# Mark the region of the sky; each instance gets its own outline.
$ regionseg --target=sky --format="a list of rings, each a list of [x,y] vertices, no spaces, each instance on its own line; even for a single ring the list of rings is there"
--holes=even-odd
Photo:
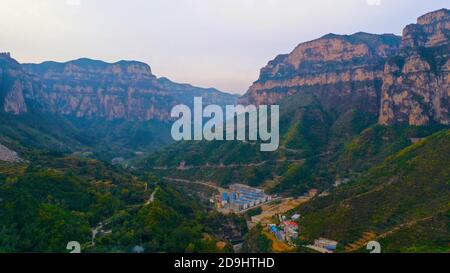
[[[242,94],[258,77],[260,68],[277,55],[291,52],[299,43],[318,38],[328,33],[349,34],[361,31],[373,33],[392,33],[400,35],[405,25],[416,22],[417,17],[431,11],[450,6],[449,0],[0,0],[0,51],[9,51],[18,62],[66,61],[84,57],[112,62],[123,60],[136,60],[148,63],[156,76],[204,87],[215,87],[223,91]]]

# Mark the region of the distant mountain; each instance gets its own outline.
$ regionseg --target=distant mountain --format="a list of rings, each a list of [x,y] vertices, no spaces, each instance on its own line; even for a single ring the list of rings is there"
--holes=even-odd
[[[349,110],[361,110],[369,115],[379,116],[379,124],[394,124],[425,125],[433,123],[450,125],[449,53],[450,49],[450,10],[442,9],[420,17],[417,24],[406,26],[402,38],[392,35],[376,35],[364,33],[357,33],[349,36],[330,34],[316,40],[300,44],[289,54],[279,55],[261,70],[260,77],[240,100],[244,103],[254,103],[258,104],[279,102],[284,97],[301,92],[311,91],[325,109],[331,109],[338,113],[344,113]]]
[[[396,56],[391,57],[384,68],[381,104],[379,123],[384,124],[393,124],[400,123],[414,125],[423,125],[434,123],[450,125],[450,10],[443,9],[420,17],[416,24],[409,25],[404,30],[400,49]]]
[[[33,96],[35,89],[31,80],[31,77],[25,72],[20,64],[15,60],[11,58],[9,53],[0,53],[0,95],[1,111],[11,113],[16,115],[27,112],[28,108],[26,101],[26,97],[30,98]]]
[[[359,32],[352,35],[342,35],[330,34],[316,40],[300,44],[289,54],[279,55],[261,70],[259,78],[238,101],[245,104],[280,104],[280,149],[274,153],[260,153],[252,143],[221,142],[205,143],[181,143],[149,156],[143,165],[148,167],[176,166],[182,162],[198,168],[174,171],[169,168],[170,175],[185,178],[194,177],[199,180],[214,180],[220,183],[246,182],[255,185],[275,180],[270,186],[273,191],[289,194],[305,193],[311,186],[324,190],[332,187],[334,183],[356,177],[417,140],[448,127],[449,91],[447,62],[449,57],[448,52],[449,10],[443,9],[420,17],[418,26],[408,26],[402,38],[391,34],[378,35]],[[429,52],[427,63],[429,69],[418,73],[404,70],[416,67],[420,72],[421,66],[407,65],[407,58],[420,58],[419,52]],[[395,63],[406,64],[403,71],[392,72],[392,67]],[[208,165],[222,164],[231,166],[227,168],[208,168]],[[381,110],[391,105],[393,112]],[[388,120],[386,113],[394,114]],[[413,33],[408,29],[417,29]]]
[[[177,104],[193,104],[193,96],[202,96],[205,103],[215,103],[221,105],[229,104],[236,100],[236,96],[213,89],[200,88],[186,84],[177,84],[165,78],[158,79],[152,72],[149,65],[135,61],[122,61],[115,63],[109,63],[84,58],[64,63],[46,62],[39,64],[25,64],[21,66],[33,77],[34,81],[42,83],[41,101],[44,101],[50,111],[61,114],[87,118],[104,118],[108,120],[120,119],[145,121],[150,120],[170,120],[170,109]]]
[[[232,238],[245,236],[244,251],[270,251],[270,241],[261,237],[262,227],[257,226],[248,233],[244,216],[231,214],[224,215],[212,210],[209,199],[214,191],[199,184],[167,183],[167,177],[196,181],[211,181],[224,186],[237,182],[262,187],[269,192],[294,198],[315,188],[321,194],[294,210],[303,216],[299,221],[301,244],[307,244],[322,236],[339,241],[338,251],[362,251],[368,239],[380,241],[383,252],[449,252],[449,158],[450,148],[448,60],[449,11],[444,9],[419,17],[418,24],[407,26],[402,37],[361,33],[350,35],[329,34],[319,39],[299,45],[292,53],[278,56],[263,69],[259,78],[239,101],[257,104],[280,103],[280,148],[274,153],[261,152],[254,141],[211,141],[182,142],[171,145],[169,112],[172,106],[179,103],[191,105],[194,96],[203,96],[204,102],[222,105],[235,103],[236,97],[211,88],[200,88],[156,77],[147,64],[133,61],[107,62],[83,59],[62,63],[20,64],[7,53],[0,53],[0,212],[0,252],[65,252],[68,240],[79,240],[84,252],[129,252],[137,246],[148,252],[230,252]],[[124,165],[114,165],[107,162],[120,162]]]
[[[444,9],[419,17],[418,24],[406,27],[402,38],[391,35],[376,35],[361,33],[350,35],[327,35],[317,40],[301,44],[290,54],[278,56],[262,69],[259,78],[239,101],[245,104],[280,104],[280,149],[271,153],[261,153],[254,142],[193,142],[177,143],[154,153],[141,162],[140,168],[152,171],[159,176],[196,181],[212,181],[222,186],[234,183],[246,183],[288,197],[302,195],[314,188],[321,194],[291,211],[303,215],[299,222],[300,245],[308,245],[320,236],[339,241],[337,252],[367,252],[366,245],[371,240],[379,241],[383,252],[449,252],[450,157],[449,102],[450,93],[448,76],[450,19],[448,10]],[[257,226],[248,233],[246,245],[264,244],[262,228]],[[305,252],[305,247],[298,247],[298,251]]]
[[[176,104],[192,105],[194,96],[202,96],[205,104],[217,104],[222,106],[235,103],[237,97],[212,88],[201,88],[186,84],[178,84],[166,78],[156,78],[148,65],[137,61],[121,61],[113,64],[84,58],[64,63],[46,62],[39,64],[20,64],[7,53],[1,53],[0,58],[0,121],[1,143],[22,153],[28,148],[44,148],[62,152],[87,151],[102,159],[111,159],[115,157],[133,157],[136,152],[144,152],[170,143],[170,110]]]
[[[228,105],[232,105],[236,104],[238,97],[237,95],[234,95],[220,91],[215,88],[202,88],[194,86],[190,84],[182,83],[176,83],[165,77],[162,77],[157,80],[158,84],[161,88],[169,91],[171,95],[184,104],[191,106],[193,105],[193,97],[203,97],[203,104],[216,104],[222,106]]]
[[[248,92],[239,100],[245,103],[263,104],[279,102],[284,97],[301,92],[312,92],[326,109],[332,109],[338,112],[343,113],[349,110],[361,110],[375,115],[378,111],[385,58],[395,53],[400,45],[400,38],[394,35],[379,35],[364,33],[357,33],[352,35],[340,35],[330,34],[316,40],[300,44],[289,54],[278,56],[262,69],[258,80],[250,87]]]
[[[234,216],[218,217],[195,199],[175,190],[142,170],[127,169],[104,162],[120,156],[127,159],[168,144],[171,140],[168,117],[172,105],[180,103],[192,104],[194,95],[203,95],[205,101],[222,105],[233,101],[235,97],[212,89],[204,89],[157,79],[145,63],[123,61],[113,64],[83,59],[63,64],[49,62],[39,65],[21,65],[4,52],[0,58],[0,252],[67,252],[66,246],[69,241],[75,240],[81,243],[83,252],[132,252],[137,245],[148,252],[232,252],[231,244],[216,225],[221,225],[225,219],[245,231],[245,222]],[[222,248],[215,247],[220,240]]]
[[[186,84],[175,83],[166,78],[158,78],[152,74],[151,68],[147,64],[135,61],[120,61],[116,63],[109,63],[84,58],[64,63],[52,62],[46,62],[39,64],[20,64],[7,53],[2,53],[0,57],[0,65],[1,103],[3,111],[17,115],[28,111],[29,106],[26,101],[41,105],[45,111],[53,113],[81,118],[99,118],[109,120],[123,119],[144,121],[151,120],[170,120],[170,109],[177,104],[193,105],[193,96],[202,96],[205,104],[217,104],[222,106],[235,103],[237,96],[219,91],[213,88],[201,88]]]

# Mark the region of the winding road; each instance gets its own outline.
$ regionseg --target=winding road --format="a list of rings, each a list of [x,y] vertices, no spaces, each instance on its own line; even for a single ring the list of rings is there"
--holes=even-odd
[[[154,167],[151,169],[158,170],[185,170],[196,169],[209,168],[222,169],[227,168],[250,167],[258,167],[266,164],[272,162],[283,163],[281,162],[297,163],[304,162],[305,160],[323,156],[331,154],[329,153],[331,152],[327,152],[325,153],[324,153],[313,156],[307,158],[299,159],[285,159],[267,160],[256,163],[238,164],[230,164],[226,165],[222,164],[214,165],[209,164],[194,166],[187,166],[179,167],[181,166],[174,167],[162,166]]]
[[[186,183],[195,184],[201,185],[215,189],[219,191],[220,192],[226,191],[225,189],[215,185],[210,182],[195,180],[180,179],[178,178],[164,177],[164,179],[169,180],[167,181]]]

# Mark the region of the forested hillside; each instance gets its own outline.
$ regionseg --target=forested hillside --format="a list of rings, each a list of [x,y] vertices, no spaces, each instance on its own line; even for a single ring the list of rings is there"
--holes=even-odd
[[[340,241],[343,246],[350,244],[362,237],[364,232],[373,232],[390,252],[436,251],[449,252],[450,228],[448,224],[450,192],[450,130],[444,130],[414,144],[389,157],[382,163],[372,168],[354,181],[339,188],[329,196],[317,199],[298,208],[305,217],[301,223],[301,234],[310,239],[322,236]]]
[[[230,246],[224,234],[218,233],[217,220],[218,215],[206,209],[194,199],[163,184],[156,178],[147,174],[135,173],[94,160],[75,157],[45,155],[32,162],[14,164],[1,162],[0,167],[0,209],[2,217],[0,219],[0,252],[67,252],[66,246],[69,241],[77,241],[81,243],[83,252],[132,252],[135,246],[139,246],[150,252],[207,252],[230,251]],[[229,221],[244,233],[246,231],[239,219],[228,216],[219,221],[223,223]],[[218,249],[215,244],[219,241],[225,241],[226,247]]]

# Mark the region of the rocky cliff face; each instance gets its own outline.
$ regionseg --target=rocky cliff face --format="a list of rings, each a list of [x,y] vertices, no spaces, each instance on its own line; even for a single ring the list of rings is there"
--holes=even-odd
[[[149,66],[143,63],[122,61],[113,64],[87,59],[81,59],[65,63],[47,62],[40,64],[23,64],[24,69],[32,76],[35,82],[41,82],[43,91],[40,95],[40,100],[45,103],[49,111],[65,115],[73,115],[78,117],[116,119],[137,119],[141,120],[158,119],[164,119],[168,117],[168,108],[176,101],[157,85],[157,78],[153,75]]]
[[[419,18],[417,24],[406,26],[402,38],[391,35],[375,35],[362,33],[346,36],[329,34],[319,39],[301,44],[289,54],[278,56],[261,69],[260,77],[240,100],[242,103],[263,104],[277,103],[284,97],[300,92],[312,92],[323,107],[341,112],[350,109],[361,110],[378,116],[379,124],[390,124],[403,123],[413,125],[423,125],[433,123],[450,124],[449,109],[450,93],[448,72],[450,67],[449,54],[450,19],[449,10],[443,9],[425,15]]]
[[[10,57],[9,53],[0,53],[0,102],[1,110],[8,113],[19,114],[27,112],[28,108],[26,102],[26,97],[33,97],[33,86],[31,81],[27,74],[23,70],[19,63]]]
[[[109,63],[87,59],[81,59],[65,63],[47,62],[40,64],[27,64],[23,65],[26,71],[32,75],[35,82],[41,82],[43,91],[40,100],[44,101],[50,111],[66,115],[73,115],[78,117],[93,118],[140,120],[166,120],[170,118],[170,111],[173,106],[180,103],[192,104],[194,95],[204,96],[205,103],[212,101],[219,104],[231,101],[236,97],[216,90],[199,88],[189,85],[176,84],[166,79],[162,80],[153,75],[150,67],[146,64],[134,61],[122,61],[115,63]]]
[[[288,55],[280,55],[261,70],[260,78],[252,85],[246,95],[242,98],[240,102],[259,104],[276,103],[286,96],[300,92],[307,91],[312,91],[325,107],[344,111],[351,108],[360,108],[376,114],[378,110],[378,103],[381,90],[381,81],[383,73],[385,58],[395,52],[400,44],[400,38],[393,35],[375,35],[364,33],[358,33],[349,36],[329,34],[319,39],[301,44]]]
[[[232,95],[224,93],[214,88],[201,88],[188,84],[176,83],[164,77],[160,77],[162,78],[158,78],[158,85],[163,89],[169,91],[171,96],[175,97],[179,101],[189,106],[193,105],[193,96],[202,97],[204,104],[216,104],[221,106],[230,105],[234,105],[236,102],[238,97],[236,95]]]
[[[21,162],[22,160],[17,154],[16,152],[9,149],[1,144],[0,145],[0,161],[11,162]]]
[[[445,9],[427,14],[419,18],[416,24],[409,25],[404,29],[401,47],[397,56],[390,58],[385,67],[383,81],[379,123],[387,125],[391,124],[402,123],[413,125],[426,125],[432,123],[436,123],[450,125],[450,99],[449,76],[450,64],[449,56],[450,52],[450,11]]]

